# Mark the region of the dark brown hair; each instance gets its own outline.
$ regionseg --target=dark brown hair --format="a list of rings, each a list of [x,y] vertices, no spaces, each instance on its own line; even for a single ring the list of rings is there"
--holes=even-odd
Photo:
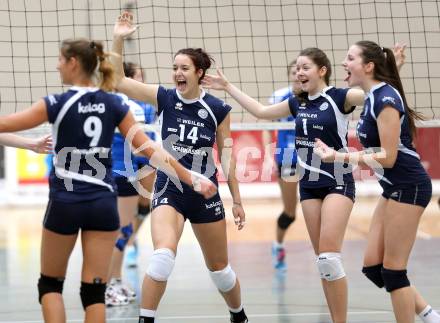
[[[290,62],[289,63],[287,66],[287,73],[288,77],[290,75],[290,71],[295,64],[296,66],[296,59],[295,59]]]
[[[403,87],[397,67],[393,51],[389,48],[381,47],[376,43],[371,41],[360,41],[355,44],[361,49],[360,57],[361,56],[365,65],[371,62],[374,64],[374,72],[373,76],[375,80],[381,81],[389,84],[395,88],[400,94],[402,98],[405,110],[407,114],[410,130],[414,137],[416,134],[415,120],[423,120],[423,116],[408,106]]]
[[[214,59],[201,48],[183,48],[185,49],[181,49],[174,55],[174,59],[177,55],[187,55],[192,61],[197,71],[200,69],[204,70],[203,71],[202,75],[199,79],[199,84],[200,84],[205,75],[207,70],[211,67],[211,65],[214,61]]]
[[[136,72],[136,70],[140,69],[140,66],[132,62],[123,62],[123,67],[125,76],[131,78],[132,78],[135,76]]]
[[[85,74],[89,77],[92,78],[99,63],[99,68],[98,70],[102,75],[99,86],[103,91],[112,91],[114,88],[114,81],[115,79],[113,67],[108,58],[108,54],[104,52],[102,43],[97,41],[91,41],[87,39],[67,39],[62,42],[61,47],[61,54],[68,60],[74,57],[79,61]]]
[[[314,64],[316,64],[317,65],[319,69],[323,67],[326,67],[327,71],[325,75],[325,82],[328,86],[329,85],[332,69],[330,61],[327,56],[321,49],[313,47],[310,48],[302,49],[298,56],[305,56],[312,60]]]

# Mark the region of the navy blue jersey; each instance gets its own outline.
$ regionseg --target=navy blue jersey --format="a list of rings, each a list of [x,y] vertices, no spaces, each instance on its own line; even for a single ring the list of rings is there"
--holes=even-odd
[[[52,126],[54,153],[53,167],[49,176],[50,192],[50,198],[70,203],[91,200],[115,195],[115,187],[111,172],[112,161],[111,156],[111,148],[115,129],[125,116],[129,108],[125,99],[120,96],[105,92],[97,88],[72,87],[67,92],[56,95],[50,95],[44,98],[47,108],[48,119]]]
[[[154,106],[138,100],[132,100],[135,102],[143,108],[143,115],[145,119],[145,121],[144,119],[145,124],[154,124],[156,119],[156,110]],[[142,155],[135,155],[134,158],[135,163],[139,165],[145,165],[149,163],[149,159]],[[155,140],[156,134],[152,131],[149,131],[145,133],[151,138],[149,139]]]
[[[160,86],[157,94],[159,123],[161,127],[161,135],[163,147],[185,167],[196,172],[203,174],[208,177],[215,183],[217,183],[216,173],[217,173],[213,157],[213,146],[215,142],[217,128],[225,118],[230,111],[231,107],[219,99],[203,91],[198,99],[188,100],[184,98],[174,89],[167,89]],[[156,183],[163,183],[167,181],[167,175],[159,171],[157,175]],[[187,191],[192,195],[192,190]]]
[[[348,114],[354,110],[354,106],[348,113],[343,110],[348,89],[343,89],[331,87],[327,87],[320,93],[314,96],[309,96],[305,102],[300,104],[298,100],[294,97],[289,98],[289,107],[292,114],[295,118],[296,130],[296,137],[297,161],[300,167],[300,182],[303,187],[313,188],[334,186],[352,182],[354,181],[350,166],[346,164],[332,162],[328,163],[322,162],[319,156],[313,153],[313,148],[315,144],[315,139],[319,138],[327,145],[337,150],[346,149],[349,118]]]
[[[362,145],[366,148],[374,149],[381,146],[377,123],[377,118],[386,105],[399,111],[400,117],[400,135],[396,162],[392,168],[384,168],[383,171],[375,169],[376,174],[382,187],[387,188],[391,186],[403,184],[416,184],[424,181],[430,178],[420,162],[420,158],[412,144],[412,136],[409,125],[407,115],[405,111],[404,104],[399,92],[394,88],[388,84],[382,82],[372,88],[367,95],[362,113],[357,128],[357,135]]]
[[[277,130],[277,143],[276,148],[280,149],[275,155],[275,159],[278,164],[283,164],[283,158],[286,148],[295,149],[295,129],[290,129],[288,130]],[[292,89],[290,87],[286,87],[275,91],[269,101],[270,104],[275,104],[283,101],[287,99],[293,95]],[[287,152],[287,156],[291,155],[292,160],[288,164],[295,165],[297,160],[296,151],[295,153]],[[287,116],[289,117],[279,119],[279,121],[284,122],[294,122],[295,120],[293,116]]]
[[[126,170],[124,158],[124,149],[131,149],[128,142],[125,142],[125,138],[119,133],[115,133],[112,148],[112,152],[113,164],[112,168],[115,176],[121,176],[119,172],[125,172]],[[150,124],[154,123],[155,119],[155,111],[154,107],[141,101],[134,100],[132,99],[128,99],[128,104],[133,115],[136,121],[141,123]],[[133,170],[136,171],[137,167],[138,161],[145,161],[141,164],[148,164],[148,159],[142,156],[135,156],[134,154],[130,154],[131,159],[125,162],[130,162],[133,166]],[[154,140],[155,136],[154,132],[147,132],[146,134],[152,139]],[[135,177],[129,180],[132,181],[137,179]],[[136,176],[133,172],[132,176]]]

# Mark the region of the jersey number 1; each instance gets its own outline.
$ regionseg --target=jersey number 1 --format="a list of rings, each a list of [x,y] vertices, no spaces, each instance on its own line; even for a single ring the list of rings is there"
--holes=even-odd
[[[308,135],[307,126],[307,119],[302,119],[303,123],[303,129],[304,135],[308,136],[306,135]]]

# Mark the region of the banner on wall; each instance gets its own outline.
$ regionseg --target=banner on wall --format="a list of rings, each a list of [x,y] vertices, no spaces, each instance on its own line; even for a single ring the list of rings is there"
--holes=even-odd
[[[237,161],[237,166],[236,174],[240,183],[265,182],[273,182],[277,180],[273,159],[265,160],[265,156],[263,144],[263,131],[235,131],[231,133],[233,138],[232,149]],[[31,184],[46,184],[51,162],[51,155],[45,155],[37,154],[28,150],[16,149],[17,174],[18,184],[22,185]],[[432,178],[433,179],[440,179],[440,134],[440,129],[436,128],[430,128],[426,129],[419,129],[416,141],[416,148],[422,159],[423,164]],[[360,167],[353,172],[356,180],[374,179],[374,176],[370,169]],[[349,131],[349,147],[359,150],[362,149],[355,135],[354,131]],[[225,181],[220,164],[216,163],[219,171],[219,181]],[[215,160],[218,160],[217,155],[215,152]]]
[[[232,141],[232,152],[236,159],[237,164],[236,171],[236,177],[240,183],[250,183],[273,182],[277,179],[275,164],[273,156],[268,158],[265,154],[265,149],[263,141],[263,131],[234,131],[231,133]],[[226,181],[226,180],[217,156],[217,148],[214,153],[214,157],[216,162],[219,175],[219,181],[222,182]]]
[[[50,163],[49,159],[51,159],[50,155],[37,154],[37,153],[27,150],[21,149],[17,149],[16,152],[17,172],[17,176],[18,184],[22,185],[31,184],[46,184],[48,180],[49,164]]]

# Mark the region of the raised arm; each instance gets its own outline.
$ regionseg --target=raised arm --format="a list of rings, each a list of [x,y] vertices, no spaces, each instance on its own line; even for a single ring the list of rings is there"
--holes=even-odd
[[[273,105],[266,106],[244,93],[228,81],[221,71],[217,67],[217,75],[206,74],[202,81],[202,86],[212,89],[225,91],[235,99],[243,108],[256,117],[263,119],[277,119],[291,115],[291,114],[287,100]]]
[[[402,66],[404,65],[406,58],[405,50],[407,46],[407,44],[403,43],[396,43],[393,48],[393,52],[395,57],[396,65],[400,73],[400,71]]]
[[[124,76],[122,56],[123,58],[124,39],[136,31],[137,26],[133,25],[133,14],[129,12],[123,12],[118,18],[115,24],[113,32],[113,41],[112,50],[114,54],[110,57],[115,68],[116,80],[116,89],[131,98],[146,102],[152,104],[153,106],[157,106],[157,99],[158,85],[151,85],[140,82]]]
[[[232,141],[230,127],[230,113],[227,116],[217,128],[216,137],[216,141],[218,150],[218,154],[224,174],[227,178],[227,183],[233,199],[233,204],[232,211],[235,223],[240,231],[243,228],[245,223],[245,213],[242,204],[238,181],[235,174],[236,168],[236,160],[232,152]]]

